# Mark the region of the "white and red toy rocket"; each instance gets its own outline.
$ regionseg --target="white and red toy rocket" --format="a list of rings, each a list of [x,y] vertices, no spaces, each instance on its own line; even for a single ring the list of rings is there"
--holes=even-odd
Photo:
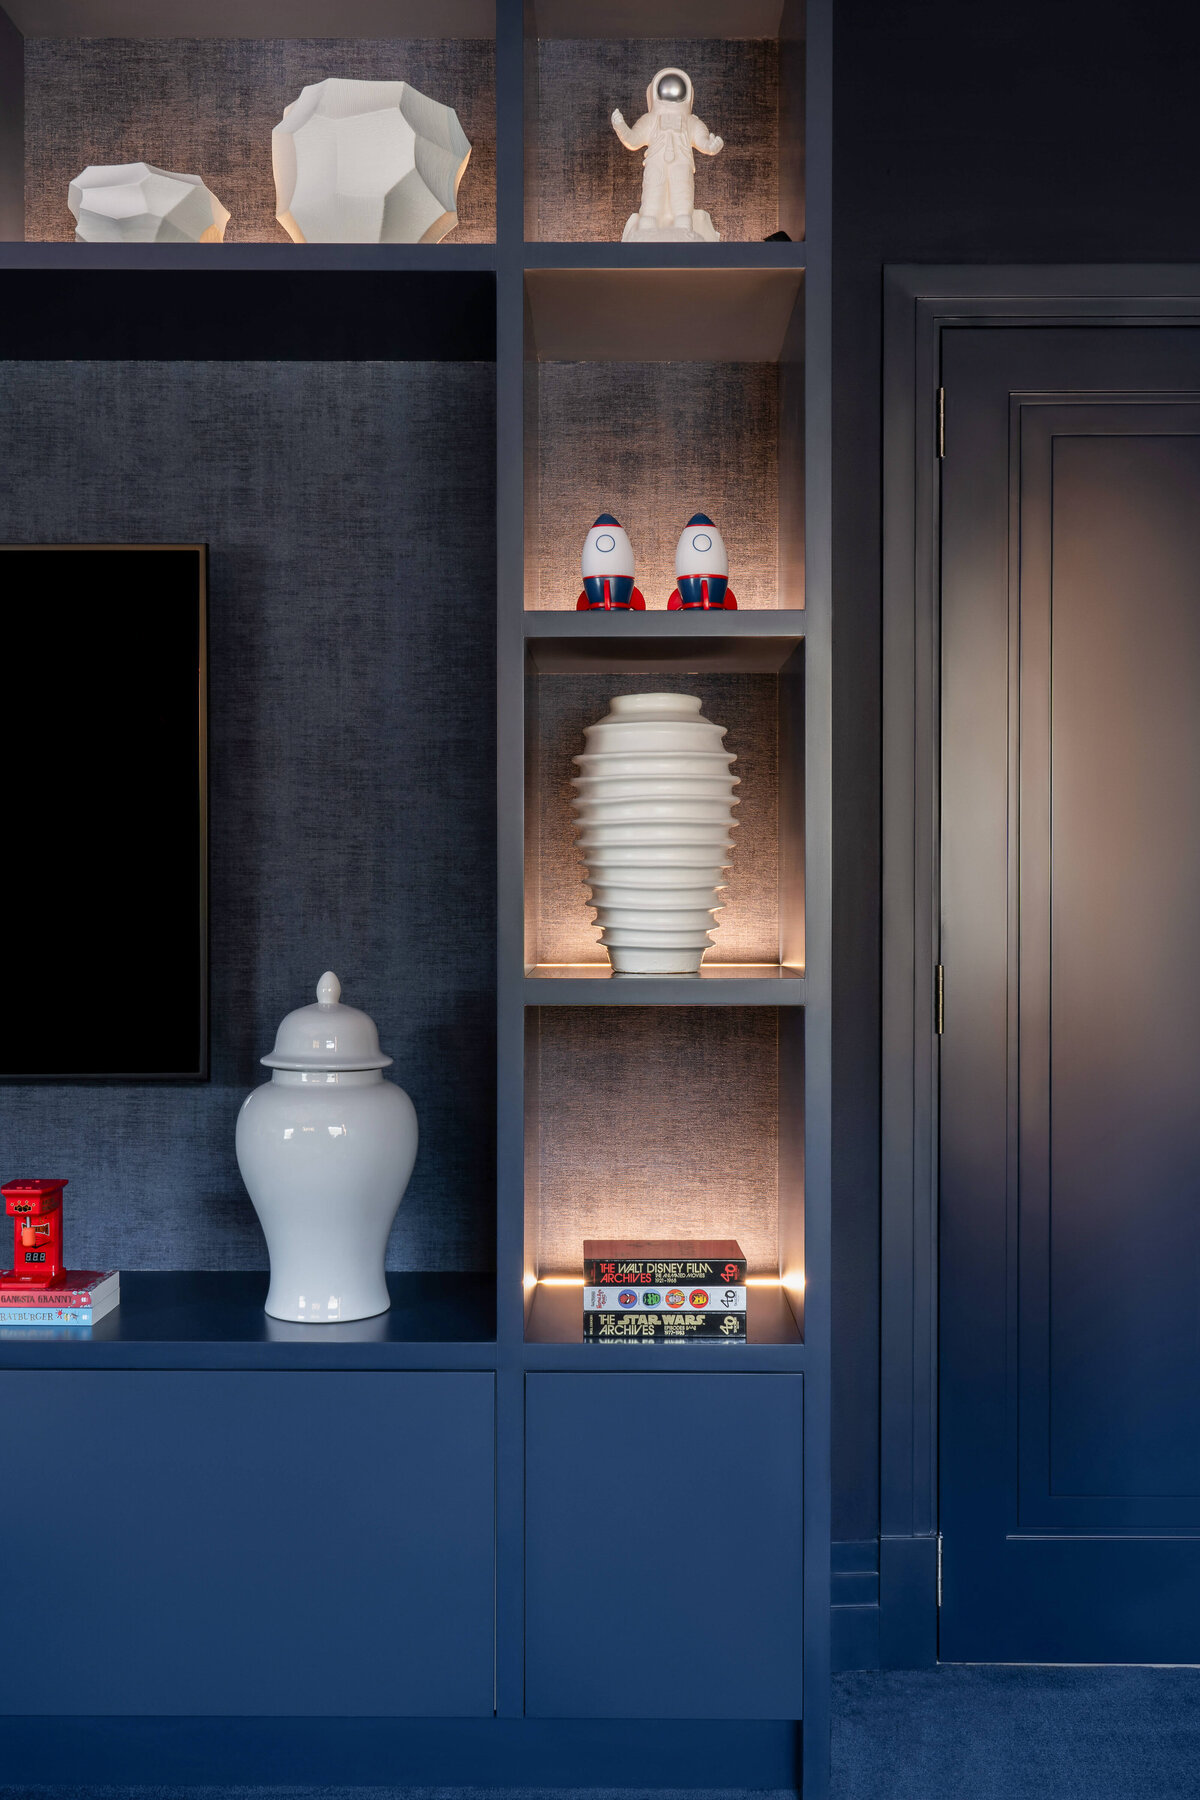
[[[577,602],[577,610],[645,610],[645,599],[634,583],[634,556],[628,535],[611,514],[601,513],[586,537],[581,556],[581,571],[584,589]]]
[[[668,610],[737,610],[737,600],[728,585],[728,562],[721,533],[708,516],[698,512],[688,522],[677,544],[675,567],[677,585],[668,602]]]

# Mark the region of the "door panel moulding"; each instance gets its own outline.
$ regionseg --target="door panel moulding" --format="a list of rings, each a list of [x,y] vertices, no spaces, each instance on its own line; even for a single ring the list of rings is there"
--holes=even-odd
[[[940,455],[939,416],[942,333],[953,326],[1200,324],[1200,265],[892,266],[885,270],[883,400],[883,884],[879,1666],[927,1667],[937,1661],[938,1105],[936,974],[939,964],[938,796]],[[945,1004],[953,1006],[953,971],[948,972]]]

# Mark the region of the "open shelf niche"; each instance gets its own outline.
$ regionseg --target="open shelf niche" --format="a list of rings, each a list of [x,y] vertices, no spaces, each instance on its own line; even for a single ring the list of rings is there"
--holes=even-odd
[[[66,1242],[71,1266],[123,1270],[122,1305],[84,1338],[4,1340],[0,1361],[138,1356],[150,1366],[195,1366],[213,1355],[282,1357],[287,1345],[262,1316],[267,1251],[234,1157],[234,1121],[284,1013],[308,1000],[323,969],[337,970],[348,1001],[369,1010],[420,1119],[421,1147],[388,1256],[396,1272],[430,1271],[384,1322],[337,1330],[347,1357],[415,1360],[414,1330],[428,1343],[494,1342],[494,1262],[495,1222],[493,1055],[495,972],[490,916],[477,897],[493,878],[494,789],[475,723],[492,710],[495,676],[494,281],[479,272],[304,272],[287,265],[269,273],[6,270],[0,380],[0,542],[205,543],[208,550],[211,1079],[206,1082],[0,1082],[0,1121],[17,1170],[68,1176]],[[305,1355],[319,1366],[339,1339],[310,1337]],[[73,845],[64,844],[66,879],[78,876]]]
[[[677,539],[693,512],[708,512],[723,533],[739,611],[798,610],[804,605],[803,358],[803,273],[798,270],[528,270],[526,277],[525,421],[525,610],[573,613],[580,590],[579,558],[586,533],[601,511],[613,512],[629,534],[648,614],[596,620],[596,625],[643,635],[651,623],[669,634],[678,616],[667,614]]]
[[[773,1007],[547,1006],[526,1009],[525,1066],[526,1113],[525,1251],[526,1337],[530,1342],[580,1342],[582,1244],[589,1237],[736,1237],[747,1257],[751,1287],[749,1343],[798,1343],[803,1331],[803,1011]]]
[[[495,22],[492,0],[405,0],[401,7],[388,0],[192,0],[166,7],[149,0],[3,0],[11,25],[0,19],[0,79],[8,96],[8,124],[0,129],[0,236],[31,242],[73,242],[75,225],[67,205],[67,185],[86,165],[140,161],[201,176],[232,214],[223,242],[289,245],[291,240],[276,219],[270,131],[305,85],[329,77],[404,80],[456,111],[473,150],[459,190],[459,222],[446,245],[494,243],[496,232]]]
[[[576,847],[572,801],[573,756],[584,750],[583,728],[603,717],[613,694],[624,692],[688,692],[701,696],[705,717],[727,727],[726,746],[737,758],[732,771],[739,780],[732,857],[713,947],[705,953],[704,967],[755,978],[799,977],[804,968],[803,819],[803,651],[795,644],[781,671],[743,673],[735,650],[723,670],[696,672],[694,652],[661,641],[665,672],[623,669],[619,639],[595,667],[583,665],[570,672],[540,673],[531,655],[527,673],[526,928],[526,970],[533,977],[608,973],[607,956],[594,925],[582,859]],[[642,978],[626,978],[614,983],[631,1006],[646,996]],[[656,988],[696,996],[697,979],[684,976],[655,983]],[[790,640],[766,640],[785,649]]]
[[[631,127],[646,109],[646,88],[659,68],[680,67],[693,81],[695,113],[725,144],[714,158],[697,154],[696,205],[709,213],[724,242],[760,242],[781,229],[797,242],[804,238],[804,7],[792,0],[709,0],[689,5],[680,0],[616,0],[536,0],[527,8],[525,189],[525,235],[530,241],[619,243],[627,220],[640,201],[642,158],[621,145],[608,120],[617,108]]]

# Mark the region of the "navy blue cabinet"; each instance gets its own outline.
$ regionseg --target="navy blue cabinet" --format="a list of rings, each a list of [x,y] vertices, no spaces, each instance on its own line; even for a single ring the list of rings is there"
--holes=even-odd
[[[6,1459],[5,1498],[9,1529],[4,1584],[8,1637],[20,1653],[0,1703],[5,1714],[491,1715],[493,1708],[494,1378],[493,1373],[41,1371],[0,1372],[0,1414],[19,1453]]]
[[[694,1372],[531,1373],[526,1380],[526,1707],[529,1714],[554,1717],[798,1718],[802,1710],[802,1474],[803,1377],[798,1374]]]

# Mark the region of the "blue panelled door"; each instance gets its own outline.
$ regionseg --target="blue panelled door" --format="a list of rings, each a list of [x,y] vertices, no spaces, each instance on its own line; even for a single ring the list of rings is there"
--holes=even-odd
[[[1069,327],[949,330],[944,348],[946,457],[942,466],[942,916],[945,1028],[941,1042],[940,1497],[943,1562],[940,1655],[959,1661],[1200,1662],[1200,705],[1200,330]]]

